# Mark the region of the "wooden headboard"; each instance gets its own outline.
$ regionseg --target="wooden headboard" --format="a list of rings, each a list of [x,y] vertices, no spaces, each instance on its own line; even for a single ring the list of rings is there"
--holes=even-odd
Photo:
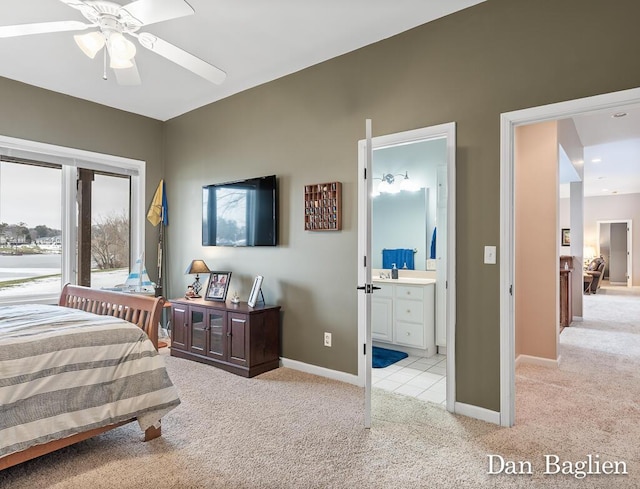
[[[158,346],[158,326],[165,300],[161,297],[155,297],[96,289],[66,284],[63,288],[59,301],[59,305],[101,315],[108,315],[126,320],[139,326],[147,335],[157,350]]]

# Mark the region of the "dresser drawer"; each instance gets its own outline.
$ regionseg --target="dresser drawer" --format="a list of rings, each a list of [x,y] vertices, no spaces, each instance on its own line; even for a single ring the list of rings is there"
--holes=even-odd
[[[424,314],[423,301],[398,299],[395,302],[396,309],[395,310],[395,319],[398,321],[405,321],[419,323],[423,324]]]
[[[400,285],[395,285],[395,294],[396,299],[404,299],[423,300],[424,296],[424,287],[420,286]]]
[[[424,337],[424,324],[413,323],[409,323],[401,321],[397,321],[395,325],[396,327],[396,332],[395,343],[413,347],[425,348]]]

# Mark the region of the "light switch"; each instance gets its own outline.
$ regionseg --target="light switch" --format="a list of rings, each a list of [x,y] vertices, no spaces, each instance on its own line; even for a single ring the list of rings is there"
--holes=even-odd
[[[485,246],[484,249],[484,263],[487,264],[496,264],[496,246]]]

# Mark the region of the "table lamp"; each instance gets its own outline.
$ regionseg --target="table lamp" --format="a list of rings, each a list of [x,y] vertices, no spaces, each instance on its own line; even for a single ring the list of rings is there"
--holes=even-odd
[[[186,269],[185,274],[196,274],[195,280],[192,285],[194,294],[194,297],[201,297],[199,293],[202,287],[199,280],[199,273],[210,273],[209,268],[203,260],[193,260]]]

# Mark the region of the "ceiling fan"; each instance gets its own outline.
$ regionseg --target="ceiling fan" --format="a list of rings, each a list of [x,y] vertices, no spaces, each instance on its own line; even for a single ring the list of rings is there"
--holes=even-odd
[[[141,82],[135,61],[136,47],[126,36],[136,37],[140,45],[215,84],[221,84],[226,78],[225,72],[168,42],[146,32],[138,32],[141,28],[148,25],[194,14],[194,10],[185,0],[137,0],[125,5],[106,0],[59,0],[63,3],[80,11],[89,23],[78,21],[61,21],[5,26],[0,26],[0,38],[46,33],[70,31],[81,31],[93,28],[99,29],[88,33],[74,36],[76,43],[87,56],[94,58],[104,47],[105,79],[107,55],[110,61],[109,65],[114,71],[118,83],[122,85],[139,85]]]

